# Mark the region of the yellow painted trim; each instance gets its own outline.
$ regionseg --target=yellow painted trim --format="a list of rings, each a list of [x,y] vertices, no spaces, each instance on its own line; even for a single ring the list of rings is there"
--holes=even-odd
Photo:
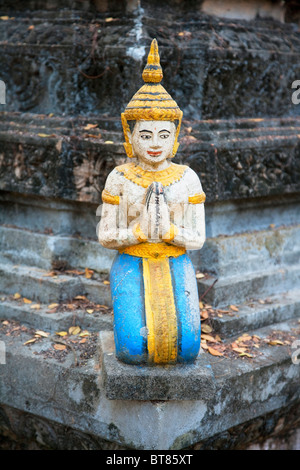
[[[158,171],[148,171],[144,170],[140,167],[131,162],[117,167],[116,166],[116,170],[121,173],[127,179],[145,188],[147,188],[153,181],[160,182],[165,186],[167,186],[179,180],[180,180],[187,168],[187,165],[182,165],[172,164],[164,170]]]
[[[162,242],[163,243],[156,243],[142,242],[142,243],[126,247],[119,250],[120,253],[123,253],[138,257],[155,259],[157,260],[170,257],[177,257],[181,255],[186,253],[186,248],[172,245]]]
[[[157,364],[168,364],[176,362],[178,349],[177,344],[178,335],[176,310],[169,263],[168,259],[157,260],[149,259],[143,259],[143,272],[145,295],[146,324],[148,332],[148,346],[149,362]]]
[[[142,232],[141,228],[139,223],[138,223],[133,226],[133,233],[136,238],[139,242],[145,242],[147,239],[146,235]]]
[[[204,203],[206,199],[206,196],[204,192],[201,192],[203,193],[196,194],[188,198],[189,203],[195,204]]]
[[[165,241],[163,242],[169,242],[173,241],[176,236],[178,232],[178,228],[173,224],[171,224],[170,226],[170,230],[161,238]]]
[[[108,191],[104,189],[102,192],[102,201],[106,203],[115,205],[119,205],[120,201],[120,200],[119,196],[115,195],[111,195]]]

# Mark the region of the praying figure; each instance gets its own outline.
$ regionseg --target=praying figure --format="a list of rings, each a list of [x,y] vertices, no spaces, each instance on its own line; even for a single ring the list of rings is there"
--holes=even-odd
[[[147,63],[142,76],[145,83],[132,98],[121,116],[125,140],[124,146],[129,162],[116,167],[108,176],[102,195],[103,206],[101,219],[98,228],[98,240],[104,247],[118,251],[110,271],[110,282],[114,319],[114,335],[116,355],[120,361],[130,364],[162,365],[194,362],[199,352],[201,331],[199,301],[195,271],[186,250],[199,250],[205,241],[204,193],[198,176],[190,167],[171,162],[179,146],[178,139],[182,118],[182,111],[160,83],[163,76],[156,38],[151,45]]]

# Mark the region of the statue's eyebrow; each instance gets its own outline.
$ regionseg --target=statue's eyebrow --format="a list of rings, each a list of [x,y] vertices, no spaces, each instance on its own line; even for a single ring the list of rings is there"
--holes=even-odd
[[[170,135],[170,131],[167,130],[167,129],[163,129],[159,131],[159,133],[164,132],[168,132]]]
[[[148,132],[148,133],[152,133],[152,131],[144,129],[144,130],[139,131],[139,133]]]

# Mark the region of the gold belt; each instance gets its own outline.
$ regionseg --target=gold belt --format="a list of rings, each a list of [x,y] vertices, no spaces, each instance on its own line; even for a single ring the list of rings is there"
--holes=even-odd
[[[120,253],[122,253],[138,257],[154,259],[159,259],[171,257],[177,257],[181,255],[186,253],[186,248],[168,244],[164,242],[158,243],[152,243],[144,242],[134,245],[119,250]]]

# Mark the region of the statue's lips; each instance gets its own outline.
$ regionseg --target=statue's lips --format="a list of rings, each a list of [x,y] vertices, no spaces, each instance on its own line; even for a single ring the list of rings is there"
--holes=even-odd
[[[147,151],[147,153],[151,156],[156,156],[161,155],[162,151],[155,152],[151,151]]]

